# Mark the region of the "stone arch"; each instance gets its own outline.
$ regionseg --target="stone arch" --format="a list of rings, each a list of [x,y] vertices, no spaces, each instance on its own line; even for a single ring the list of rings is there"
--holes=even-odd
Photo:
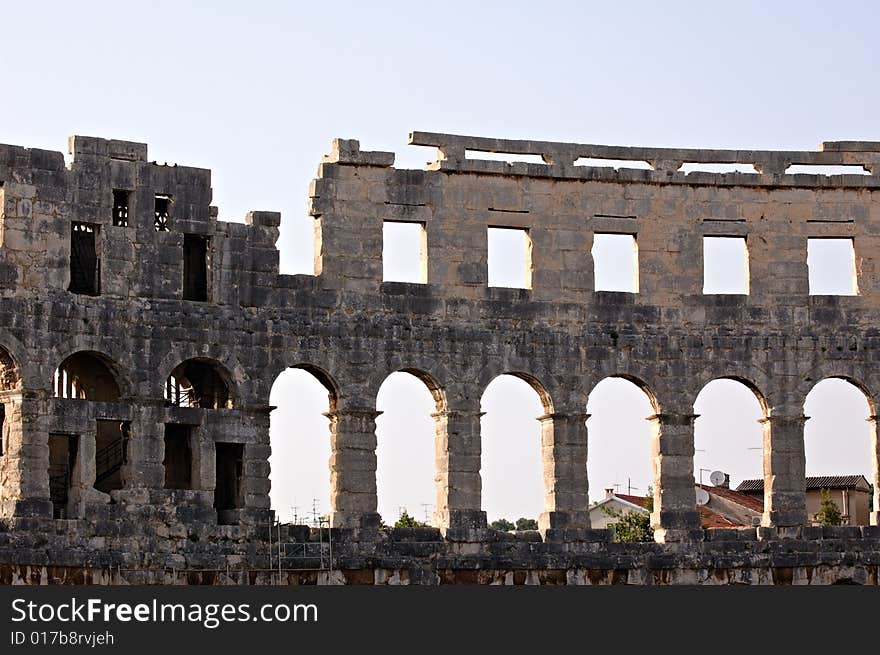
[[[480,398],[481,419],[479,425],[481,487],[488,491],[481,496],[481,506],[491,518],[512,520],[523,518],[537,521],[547,506],[546,496],[553,493],[553,475],[546,470],[545,460],[552,463],[554,438],[553,421],[555,406],[547,386],[534,374],[514,369],[495,375],[483,389]],[[517,466],[517,475],[510,476],[510,466]],[[538,402],[533,414],[531,407],[535,397]],[[529,398],[525,388],[529,389],[536,395]],[[504,382],[504,378],[512,378],[518,382]],[[531,419],[539,420],[536,425]]]
[[[154,367],[158,374],[150,379],[149,385],[150,393],[153,397],[164,398],[166,392],[167,376],[176,368],[187,361],[191,360],[211,362],[218,366],[224,381],[229,388],[236,407],[252,400],[251,391],[251,385],[252,381],[248,372],[234,353],[228,352],[219,353],[209,352],[207,348],[199,350],[190,344],[184,344],[183,346],[175,347],[164,355]]]
[[[237,406],[238,397],[237,388],[228,369],[215,359],[204,357],[195,357],[183,361],[173,368],[166,379],[164,399],[167,405],[211,409],[231,409]]]
[[[376,421],[376,471],[377,507],[387,523],[392,524],[403,508],[411,516],[420,521],[431,522],[428,510],[433,508],[435,520],[438,501],[442,503],[443,489],[438,487],[438,481],[443,480],[442,465],[437,459],[437,453],[446,449],[446,427],[447,413],[446,392],[435,376],[423,368],[403,365],[385,376],[375,393]]]
[[[340,388],[334,375],[325,368],[311,362],[296,361],[278,370],[273,370],[267,403],[271,412],[265,436],[265,464],[270,483],[270,502],[280,519],[305,523],[313,508],[323,513],[331,502],[331,476],[328,466],[335,437],[336,417],[340,395]]]
[[[9,351],[4,346],[0,346],[0,391],[11,391],[19,389],[22,385],[22,381],[18,366],[15,360]]]
[[[719,380],[728,380],[740,383],[754,395],[763,413],[764,418],[770,415],[772,406],[770,400],[763,390],[772,388],[770,379],[761,371],[755,367],[749,366],[746,371],[739,373],[732,373],[720,371],[714,365],[703,370],[697,382],[697,387],[693,395],[694,403],[707,385]]]
[[[7,359],[6,365],[13,364],[18,379],[17,384],[19,389],[39,387],[45,380],[45,374],[29,355],[28,351],[20,341],[10,333],[4,330],[0,330],[0,347],[5,352]]]
[[[835,501],[850,525],[876,525],[880,516],[880,442],[878,438],[878,419],[875,398],[863,380],[847,373],[834,374],[831,368],[830,374],[814,380],[804,398],[804,414],[806,422],[803,433],[804,467],[805,478],[830,475],[865,475],[873,489],[873,495],[856,491],[852,493],[844,492]],[[861,417],[868,422],[863,434],[868,443],[867,452],[869,460],[864,468],[851,466],[851,460],[845,454],[833,470],[817,471],[812,465],[819,459],[808,452],[818,444],[810,438],[815,434],[814,430],[832,430],[836,433],[851,431],[862,432]],[[813,394],[819,387],[832,380],[845,382],[848,387],[856,390],[867,406],[867,416],[862,417],[849,415],[837,417],[822,416],[823,412],[808,411],[807,407]],[[807,486],[805,499],[808,521],[818,510],[818,499],[816,491]],[[844,441],[837,439],[833,451],[822,453],[821,462],[831,462],[848,450]],[[846,406],[846,399],[840,398],[841,404],[835,403],[835,407]],[[830,419],[829,425],[821,425]]]
[[[655,413],[660,413],[662,410],[658,395],[652,386],[646,380],[643,376],[625,372],[614,372],[603,375],[590,386],[590,392],[604,380],[609,378],[626,380],[640,389],[647,397],[651,405],[652,409]]]
[[[812,379],[808,390],[804,395],[804,403],[809,395],[818,385],[827,380],[841,380],[849,384],[854,387],[863,394],[868,405],[869,411],[871,415],[876,414],[876,406],[873,394],[868,386],[861,379],[849,374],[837,374],[831,373]]]
[[[627,495],[642,496],[647,494],[647,487],[654,484],[651,461],[652,435],[650,418],[660,413],[660,405],[654,391],[642,377],[626,372],[615,371],[596,380],[589,389],[587,396],[588,427],[590,443],[588,465],[593,502],[601,500],[612,484],[626,485],[616,491]],[[611,380],[618,381],[619,389],[604,390],[612,397],[601,398],[604,392],[595,393],[600,386]],[[605,411],[623,401],[621,394],[630,394],[623,416],[618,409],[613,413]],[[647,402],[643,414],[636,413],[631,402]],[[630,438],[637,433],[641,433],[639,438],[630,445],[622,444],[618,437]],[[609,478],[609,465],[614,467],[613,476]],[[621,380],[629,384],[619,386]],[[603,527],[607,521],[603,521],[598,527]],[[632,482],[635,486],[626,488]],[[607,435],[614,435],[612,440]]]
[[[536,375],[518,370],[507,370],[493,375],[483,387],[483,394],[487,387],[498,378],[507,375],[517,378],[525,382],[537,393],[543,408],[545,414],[552,414],[554,411],[554,403],[548,388]]]
[[[403,367],[394,372],[407,373],[415,377],[425,384],[434,399],[436,411],[441,412],[447,410],[447,401],[446,392],[443,386],[441,386],[431,374],[421,368],[409,367]]]
[[[58,366],[54,374],[52,387],[54,396],[60,398],[71,398],[110,402],[116,401],[127,394],[126,378],[117,363],[105,354],[95,351],[77,351],[64,358]]]
[[[294,369],[303,370],[310,374],[327,390],[328,394],[329,411],[332,412],[336,411],[338,401],[340,396],[339,385],[331,374],[325,369],[319,366],[308,363],[299,363],[285,367]],[[278,375],[282,374],[279,371]]]
[[[743,480],[763,477],[763,452],[765,447],[764,432],[770,412],[770,405],[763,393],[751,379],[740,375],[719,375],[705,382],[694,398],[693,404],[695,420],[694,433],[695,463],[694,478],[703,484],[710,484],[705,474],[716,469],[728,475],[728,481],[734,489]],[[724,387],[724,382],[737,384]]]

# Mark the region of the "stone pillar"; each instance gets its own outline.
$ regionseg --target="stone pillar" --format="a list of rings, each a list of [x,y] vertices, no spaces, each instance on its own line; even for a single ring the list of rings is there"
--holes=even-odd
[[[652,427],[652,441],[654,480],[654,507],[651,519],[656,542],[700,541],[704,537],[696,507],[694,471],[694,422],[697,416],[691,413],[662,413],[649,417]]]
[[[804,425],[808,418],[802,415],[772,415],[761,420],[763,427],[764,512],[762,526],[782,528],[801,526],[807,523],[805,496],[805,470]]]
[[[2,497],[0,505],[3,516],[32,517],[52,517],[52,504],[50,500],[48,474],[49,452],[45,413],[44,404],[37,393],[24,391],[6,396],[6,441],[3,459]]]
[[[192,427],[189,444],[192,458],[191,490],[207,492],[202,499],[206,502],[213,499],[216,482],[216,445],[206,425],[204,423]]]
[[[128,461],[128,470],[126,492],[148,488],[161,489],[164,485],[164,474],[163,457],[164,453],[165,409],[162,401],[143,402],[132,417],[127,453]]]
[[[435,463],[436,507],[434,522],[445,534],[448,529],[484,529],[487,523],[485,512],[481,510],[481,435],[480,420],[483,414],[477,402],[476,406],[452,410],[445,410],[432,415],[435,422]]]
[[[271,453],[271,446],[269,442],[270,418],[271,407],[266,406],[244,408],[242,412],[249,428],[253,429],[256,443],[248,443],[244,445],[242,478],[240,482],[243,507],[248,509],[265,511],[269,510],[271,505],[269,493],[271,488],[269,457]]]
[[[69,518],[85,518],[86,506],[94,504],[105,504],[110,502],[110,495],[94,489],[94,485],[96,478],[96,436],[95,421],[90,421],[90,429],[79,434],[77,448],[77,453],[73,468],[70,474],[70,487],[68,493],[67,514]]]
[[[870,525],[876,526],[880,525],[880,437],[878,437],[878,428],[877,423],[880,416],[875,415],[868,418],[870,425],[870,435],[872,463],[872,477],[873,491],[872,506],[869,513],[870,521]]]
[[[330,471],[331,481],[330,501],[331,505],[330,523],[332,527],[359,528],[372,528],[380,526],[381,518],[377,512],[376,467],[376,428],[375,419],[382,413],[373,409],[363,408],[342,408],[324,414],[330,419],[331,445]]]
[[[538,519],[539,529],[546,535],[547,529],[576,528],[590,528],[587,468],[587,434],[586,421],[589,415],[582,413],[561,414],[553,413],[537,418],[541,424],[541,439],[544,486],[544,511]]]

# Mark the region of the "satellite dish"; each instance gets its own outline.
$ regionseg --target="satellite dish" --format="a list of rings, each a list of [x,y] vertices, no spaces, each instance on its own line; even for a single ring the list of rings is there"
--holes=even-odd
[[[705,505],[709,502],[710,498],[709,493],[704,489],[700,487],[695,487],[696,504],[701,506]]]
[[[720,486],[724,484],[727,478],[726,474],[723,471],[717,470],[710,473],[710,481],[713,486]]]

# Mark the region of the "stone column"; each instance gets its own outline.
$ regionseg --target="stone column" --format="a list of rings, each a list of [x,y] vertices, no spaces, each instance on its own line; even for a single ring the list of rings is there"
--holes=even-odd
[[[48,436],[46,429],[45,403],[36,392],[20,391],[6,396],[6,417],[5,421],[6,441],[3,459],[1,508],[3,516],[32,517],[52,517],[52,504],[49,499],[48,466],[49,459]]]
[[[201,425],[192,426],[189,443],[192,460],[191,483],[190,488],[194,491],[208,492],[198,496],[200,500],[206,503],[212,501],[216,483],[216,445],[204,421]]]
[[[23,441],[22,400],[20,393],[7,391],[2,393],[2,402],[4,410],[3,430],[0,434],[3,455],[0,459],[0,517],[8,518],[15,514],[17,504],[22,497],[24,478],[22,450]]]
[[[86,506],[93,504],[105,504],[110,502],[110,496],[95,489],[94,485],[96,478],[96,435],[95,422],[90,420],[90,429],[79,434],[76,458],[70,476],[70,483],[67,507],[68,518],[85,518]]]
[[[553,413],[537,418],[541,424],[541,439],[544,486],[544,511],[538,519],[539,529],[546,535],[548,529],[575,528],[590,528],[588,505],[587,450],[588,450],[586,421],[589,415],[582,413],[561,414]]]
[[[481,440],[479,400],[473,406],[439,412],[432,415],[435,422],[435,462],[436,508],[433,522],[446,534],[447,529],[482,529],[486,527],[486,514],[481,509]]]
[[[761,420],[763,428],[764,515],[762,521],[762,526],[782,528],[801,526],[807,523],[805,496],[805,471],[804,426],[808,418],[802,415],[772,415]]]
[[[255,443],[245,443],[243,451],[243,466],[242,477],[240,481],[243,507],[252,510],[262,510],[264,514],[270,508],[271,504],[269,495],[271,487],[269,476],[270,472],[269,457],[271,453],[271,445],[269,441],[270,419],[271,407],[267,406],[242,408],[242,412],[247,426],[254,431]]]
[[[330,501],[331,505],[331,527],[360,528],[378,527],[382,519],[377,512],[376,470],[376,428],[375,419],[382,413],[370,408],[342,408],[324,414],[330,419],[331,445],[330,471],[331,479]]]
[[[652,441],[654,480],[654,508],[651,518],[656,542],[700,541],[704,537],[696,507],[694,471],[694,422],[697,416],[691,413],[662,413],[649,417],[652,427]]]
[[[164,473],[163,458],[164,450],[165,412],[163,400],[141,401],[138,411],[133,413],[130,429],[127,453],[128,459],[128,471],[126,493],[136,490],[142,495],[145,488],[161,489],[164,485]]]
[[[878,437],[878,428],[877,423],[880,418],[880,416],[875,415],[868,418],[870,425],[871,457],[872,455],[872,476],[873,492],[872,505],[869,512],[870,524],[876,526],[880,526],[880,437]]]

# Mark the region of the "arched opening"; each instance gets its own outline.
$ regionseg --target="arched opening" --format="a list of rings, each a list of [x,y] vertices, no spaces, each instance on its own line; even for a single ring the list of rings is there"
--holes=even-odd
[[[335,410],[337,394],[335,385],[326,373],[311,367],[294,367],[283,370],[275,380],[270,391],[270,404],[273,408],[270,417],[270,501],[277,518],[282,522],[301,524],[312,524],[330,511],[330,476],[331,436],[327,414]]]
[[[119,400],[121,393],[121,388],[116,375],[113,373],[111,361],[99,353],[89,352],[78,352],[66,358],[55,371],[53,389],[55,398],[80,399],[104,402],[111,402]]]
[[[844,525],[868,525],[873,503],[871,482],[877,462],[871,455],[872,431],[876,427],[865,420],[874,415],[869,396],[857,382],[843,378],[827,378],[815,384],[805,399],[804,414],[809,418],[804,429],[806,484],[806,505],[808,520],[814,524],[838,523]],[[829,502],[834,504],[839,517],[831,509]]]
[[[489,523],[498,529],[512,529],[511,524],[519,529],[537,529],[537,520],[544,508],[543,499],[544,494],[540,423],[534,419],[553,412],[550,397],[537,380],[523,374],[505,374],[494,378],[486,388],[481,399],[481,408],[484,414],[481,420],[481,457],[482,503]]]
[[[378,511],[387,525],[394,525],[398,520],[402,526],[415,524],[404,517],[404,512],[417,523],[431,524],[435,506],[435,424],[432,414],[445,409],[441,390],[428,376],[421,372],[408,369],[393,373],[384,380],[377,393],[376,408],[381,413],[376,420],[377,450],[377,483]]]
[[[12,391],[18,389],[20,382],[20,378],[17,366],[8,351],[0,345],[0,391]]]
[[[719,378],[709,382],[700,391],[694,403],[694,412],[698,417],[695,424],[694,478],[699,483],[715,486],[726,486],[735,490],[743,480],[763,479],[763,428],[760,422],[766,415],[766,405],[760,393],[749,384],[736,378]],[[726,481],[716,484],[718,479],[710,481],[710,476],[718,470],[726,476]]]
[[[93,447],[87,448],[81,443],[82,439],[92,439],[88,434],[50,434],[48,438],[49,454],[48,470],[50,495],[56,517],[66,517],[69,510],[68,501],[76,501],[90,478],[90,470],[94,475],[93,488],[107,494],[125,487],[128,458],[129,424],[125,420],[95,419]],[[53,379],[53,390],[55,398],[87,400],[98,402],[116,402],[122,395],[119,379],[114,371],[116,367],[108,358],[100,353],[81,351],[67,357],[56,370]],[[87,462],[83,460],[83,453],[94,452],[94,459]]]
[[[233,405],[233,395],[230,381],[231,377],[221,364],[212,359],[195,358],[184,361],[174,368],[166,381],[165,390],[165,401],[167,406],[175,406],[208,409],[231,409]]]
[[[647,388],[635,381],[622,377],[609,377],[600,381],[591,391],[587,402],[588,423],[588,477],[590,481],[591,525],[595,528],[602,528],[618,520],[602,510],[606,500],[617,498],[611,505],[620,510],[628,503],[644,508],[653,486],[652,435],[651,425],[647,419],[656,413],[655,404]]]

